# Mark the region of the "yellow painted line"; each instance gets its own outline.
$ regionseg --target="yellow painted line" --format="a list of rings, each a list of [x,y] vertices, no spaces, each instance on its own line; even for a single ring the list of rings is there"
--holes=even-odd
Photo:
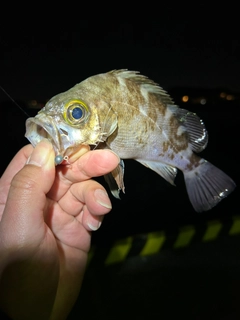
[[[158,253],[161,249],[162,246],[166,239],[164,232],[152,232],[154,233],[149,233],[148,236],[147,240],[143,248],[140,253],[140,256],[152,255]]]
[[[186,226],[182,228],[181,228],[177,238],[173,246],[174,248],[178,248],[185,247],[189,245],[195,233],[196,232],[194,227],[192,226]]]
[[[210,221],[209,223],[208,221],[208,226],[206,231],[204,235],[203,236],[202,241],[205,242],[211,241],[216,239],[218,236],[218,235],[222,228],[222,223],[221,223],[218,221]]]
[[[111,248],[105,262],[106,265],[122,262],[125,260],[132,246],[134,235],[129,237],[118,241],[117,240]],[[162,231],[145,234],[147,238],[145,243],[142,249],[139,254],[141,256],[146,256],[156,254],[160,252],[164,244],[167,240],[167,237],[163,229]],[[196,233],[196,230],[194,226],[189,225],[184,227],[180,229],[173,247],[175,249],[188,246],[190,245],[193,238]],[[206,230],[202,238],[202,242],[206,242],[216,240],[218,237],[220,232],[223,227],[223,222],[216,220],[208,221]],[[240,214],[232,217],[233,221],[232,225],[229,231],[229,235],[235,235],[240,234]],[[92,247],[89,253],[88,260],[88,265],[95,254],[97,247]]]
[[[129,237],[127,238],[116,242],[110,250],[110,251],[105,261],[105,263],[106,265],[115,263],[122,262],[126,257],[128,253],[131,248],[132,242],[132,237]]]
[[[233,216],[233,219],[234,221],[230,230],[229,231],[229,235],[235,235],[240,233],[240,216]]]

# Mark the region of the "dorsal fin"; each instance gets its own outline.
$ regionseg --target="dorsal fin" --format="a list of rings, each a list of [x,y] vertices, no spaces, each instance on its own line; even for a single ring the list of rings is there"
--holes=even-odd
[[[152,80],[145,76],[140,74],[139,71],[132,71],[125,69],[121,69],[117,70],[113,70],[108,73],[112,74],[122,78],[130,80],[134,82],[138,85],[140,85],[146,90],[150,93],[152,93],[160,96],[161,101],[166,104],[174,104],[174,102],[168,93],[156,83]]]

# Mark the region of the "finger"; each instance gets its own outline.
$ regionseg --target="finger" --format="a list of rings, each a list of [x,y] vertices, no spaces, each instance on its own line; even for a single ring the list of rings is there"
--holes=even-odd
[[[26,162],[33,150],[33,148],[30,144],[25,146],[21,149],[18,152],[14,157],[7,167],[0,180],[0,191],[1,190],[0,194],[2,194],[2,190],[1,188],[5,187],[6,185],[10,185],[10,183],[12,180],[12,179],[17,172],[22,169],[22,168],[26,163]]]
[[[22,169],[26,162],[33,149],[34,148],[30,145],[26,145],[28,146],[23,147],[15,156],[10,163],[3,174],[0,180],[0,221],[7,198],[11,182],[13,178],[18,171]]]
[[[90,231],[94,231],[98,230],[101,225],[103,219],[105,214],[111,211],[112,206],[109,198],[107,193],[103,187],[99,184],[95,186],[89,183],[92,181],[87,181],[90,186],[83,189],[78,189],[74,190],[77,185],[73,185],[72,192],[74,195],[80,199],[84,199],[85,204],[79,218],[82,224],[86,230]]]
[[[77,160],[84,154],[87,152],[89,152],[90,148],[90,146],[88,145],[82,145],[84,144],[80,145],[78,150],[77,150],[72,154],[71,155],[68,160],[69,160],[70,163],[74,163]]]
[[[119,162],[119,158],[116,154],[109,150],[93,150],[85,153],[76,161],[69,166],[63,165],[57,166],[56,171],[56,177],[55,182],[52,189],[48,195],[52,200],[58,201],[65,194],[72,184],[78,182],[87,180],[90,178],[100,176],[105,174],[115,169]]]
[[[52,146],[49,142],[41,141],[33,150],[28,162],[14,177],[11,183],[5,209],[3,213],[1,224],[9,228],[11,225],[11,233],[15,235],[16,238],[19,237],[19,241],[24,240],[25,236],[33,233],[37,230],[40,230],[40,227],[43,223],[43,212],[46,200],[46,194],[51,187],[55,176],[54,153]]]
[[[83,209],[81,218],[81,222],[84,227],[87,231],[95,231],[99,229],[101,225],[104,218],[104,215],[95,215],[91,214],[86,206]]]
[[[86,180],[88,181],[73,184],[68,191],[58,202],[62,209],[67,213],[74,216],[78,215],[82,210],[84,205],[86,204],[90,212],[95,215],[100,215],[110,211],[112,207],[111,202],[105,189],[97,182],[93,180]]]
[[[101,222],[102,220],[101,216],[109,212],[112,209],[111,202],[105,189],[97,182],[93,180],[89,180],[79,183],[73,184],[69,190],[63,198],[58,202],[62,209],[67,213],[76,217],[80,222],[84,222],[84,226],[91,230],[96,230],[100,226],[99,221]]]
[[[61,171],[60,178],[63,180],[67,180],[72,183],[74,182],[86,180],[93,177],[97,177],[105,174],[110,172],[116,168],[120,160],[118,156],[113,152],[109,150],[93,150],[95,151],[90,151],[81,156],[78,160],[73,163],[70,168],[67,166],[62,166],[59,168]]]

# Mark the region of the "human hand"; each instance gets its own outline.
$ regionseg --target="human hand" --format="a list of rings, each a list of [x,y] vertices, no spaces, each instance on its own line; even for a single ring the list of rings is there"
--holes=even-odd
[[[87,254],[90,248],[91,232],[99,227],[104,214],[108,213],[111,209],[111,203],[104,188],[97,182],[89,178],[103,175],[113,170],[117,166],[119,159],[114,153],[108,150],[89,151],[88,147],[84,147],[79,151],[80,158],[70,165],[54,167],[54,152],[51,144],[44,140],[33,149],[31,145],[26,146],[17,153],[0,180],[0,253],[1,257],[0,270],[2,277],[0,284],[0,298],[2,309],[14,319],[65,319],[74,304],[79,292],[87,260]]]

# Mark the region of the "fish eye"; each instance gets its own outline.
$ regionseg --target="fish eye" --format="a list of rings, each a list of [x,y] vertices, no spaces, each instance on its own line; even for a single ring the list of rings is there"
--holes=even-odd
[[[78,107],[74,107],[76,108],[73,108],[71,114],[73,118],[77,120],[82,118],[83,114],[83,112],[82,108]]]
[[[72,100],[65,104],[64,109],[63,115],[66,122],[71,125],[77,125],[81,123],[86,121],[89,113],[89,110],[86,104],[83,102],[79,100]]]

